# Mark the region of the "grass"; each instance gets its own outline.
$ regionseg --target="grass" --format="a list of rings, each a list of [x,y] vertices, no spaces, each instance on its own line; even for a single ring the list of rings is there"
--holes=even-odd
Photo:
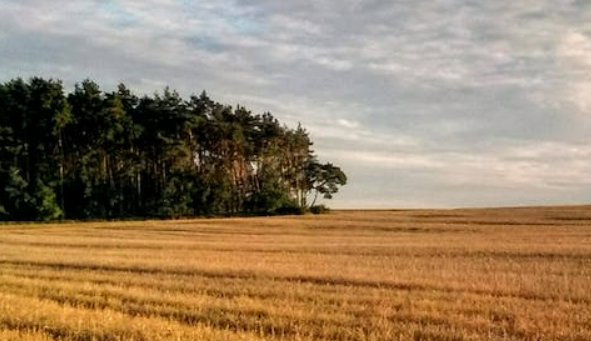
[[[427,340],[439,341],[488,340],[591,340],[591,207],[549,207],[466,210],[346,211],[317,216],[136,222],[0,225],[0,340],[70,340],[87,341],[144,340]]]

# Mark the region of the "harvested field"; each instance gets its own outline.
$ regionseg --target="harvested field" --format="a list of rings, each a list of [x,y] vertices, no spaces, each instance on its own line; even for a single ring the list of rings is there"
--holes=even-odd
[[[0,340],[377,340],[591,340],[591,207],[549,207],[492,209],[371,211],[340,211],[320,216],[131,222],[0,225]]]

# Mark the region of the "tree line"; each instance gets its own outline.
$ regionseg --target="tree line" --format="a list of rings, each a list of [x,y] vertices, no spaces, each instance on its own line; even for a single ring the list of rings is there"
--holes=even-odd
[[[332,163],[320,163],[311,148],[312,142],[306,130],[300,126],[290,130],[269,113],[255,114],[241,106],[232,107],[211,100],[206,93],[186,99],[168,88],[151,96],[138,97],[122,84],[114,91],[104,93],[94,81],[86,80],[76,85],[71,93],[66,94],[60,80],[35,78],[25,81],[19,78],[0,84],[0,220],[106,219],[132,217],[170,217],[216,215],[301,213],[315,205],[316,197],[331,198],[348,179],[343,171]]]

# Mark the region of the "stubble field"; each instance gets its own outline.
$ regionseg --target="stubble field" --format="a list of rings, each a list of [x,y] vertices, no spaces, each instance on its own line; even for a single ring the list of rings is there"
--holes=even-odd
[[[134,222],[80,223],[57,225],[0,225],[0,340],[156,340],[480,340],[591,340],[591,207],[533,208],[472,210],[344,211],[321,216]]]

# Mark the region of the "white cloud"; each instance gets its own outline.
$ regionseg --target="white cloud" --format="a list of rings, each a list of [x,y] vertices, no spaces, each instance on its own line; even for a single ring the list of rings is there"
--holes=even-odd
[[[357,128],[359,125],[359,123],[355,121],[344,119],[339,119],[338,118],[337,123],[346,128],[352,128],[350,129]]]
[[[591,68],[591,39],[580,32],[570,31],[565,34],[559,47],[559,52],[560,56],[569,60],[575,66],[579,66],[585,68]]]
[[[138,92],[151,93],[168,84],[186,94],[206,89],[215,98],[227,103],[240,103],[258,112],[269,110],[292,127],[299,122],[309,129],[322,159],[339,161],[352,179],[339,202],[352,206],[363,197],[367,205],[402,204],[397,195],[414,204],[493,204],[548,201],[568,201],[576,197],[591,200],[591,185],[586,178],[591,169],[585,164],[591,153],[586,146],[591,115],[571,115],[575,112],[591,113],[591,9],[568,0],[486,1],[445,0],[439,1],[288,1],[259,0],[200,2],[169,0],[89,1],[0,1],[0,73],[6,77],[42,75],[63,78],[67,85],[89,76],[108,87],[123,81]]]
[[[565,89],[562,91],[566,100],[574,104],[580,110],[587,113],[591,113],[591,74],[591,38],[577,31],[570,31],[563,36],[560,44],[557,49],[558,57],[561,63],[562,71],[565,75]]]

